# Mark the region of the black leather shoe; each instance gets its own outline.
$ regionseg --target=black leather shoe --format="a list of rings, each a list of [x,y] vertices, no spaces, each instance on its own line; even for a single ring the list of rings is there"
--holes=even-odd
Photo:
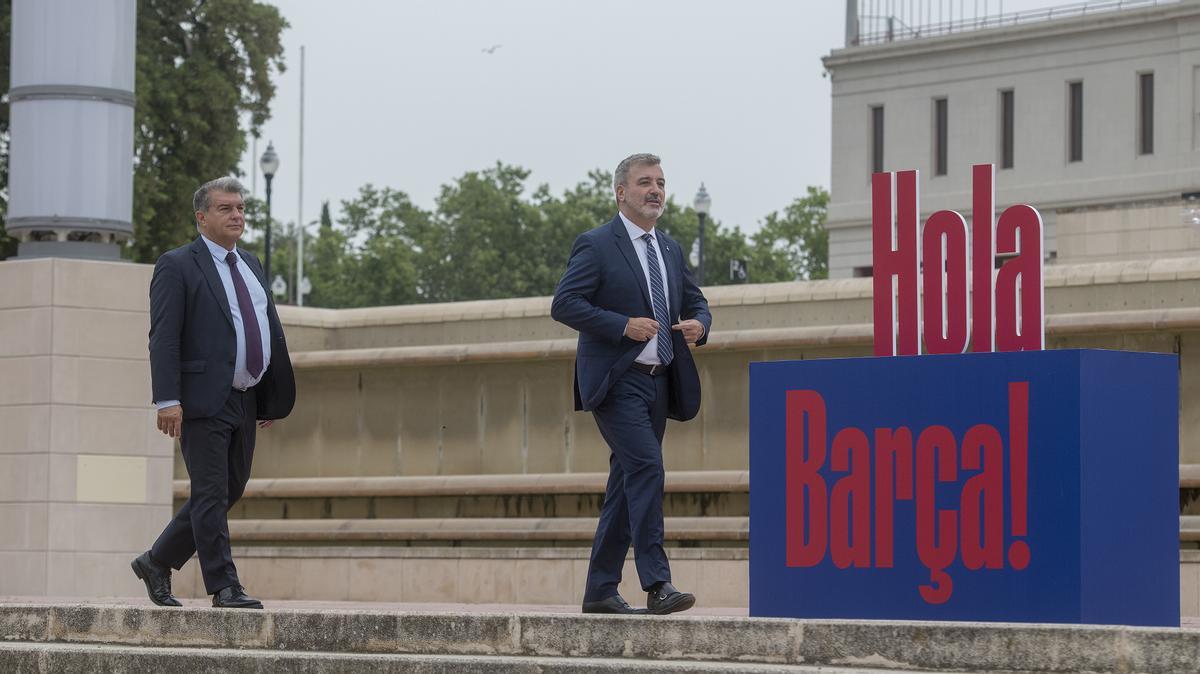
[[[130,563],[136,577],[144,582],[150,599],[157,606],[179,607],[183,605],[172,595],[171,582],[171,571],[170,567],[160,565],[151,558],[148,550]]]
[[[239,585],[235,584],[222,589],[213,595],[212,606],[218,608],[231,608],[264,609],[263,604],[258,600],[245,594],[244,589]]]
[[[648,593],[647,612],[653,614],[660,615],[683,611],[693,607],[696,600],[693,594],[678,591],[670,582],[663,582],[655,589]]]
[[[582,603],[582,613],[605,614],[616,614],[639,615],[648,612],[644,609],[633,609],[620,595],[614,595],[602,600]]]

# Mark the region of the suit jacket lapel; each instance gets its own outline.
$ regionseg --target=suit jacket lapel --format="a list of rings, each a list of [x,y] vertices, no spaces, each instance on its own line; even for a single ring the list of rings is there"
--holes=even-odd
[[[244,264],[244,268],[250,269],[261,286],[268,296],[268,301],[270,301],[270,293],[267,287],[263,272],[259,266],[251,261],[252,259],[247,252],[237,247],[238,253]]]
[[[646,305],[653,310],[645,273],[628,234],[624,223],[619,215],[609,224],[617,242],[617,247],[623,255],[635,277],[640,288]]]
[[[250,254],[242,249],[238,248],[238,252],[246,267],[250,269],[262,287],[267,297],[267,314],[270,332],[273,338],[277,336],[275,324],[278,320],[272,294],[267,285],[265,279],[265,272],[256,259],[251,257]]]
[[[194,259],[200,268],[207,283],[230,326],[234,327],[231,311],[223,284],[218,273],[210,251],[202,238],[198,237],[191,247]]]
[[[674,263],[674,258],[670,251],[674,244],[667,244],[664,236],[655,236],[658,242],[661,255],[665,268],[668,285],[668,300],[670,315],[670,320],[674,321],[679,315],[679,302],[682,285],[679,272]]]

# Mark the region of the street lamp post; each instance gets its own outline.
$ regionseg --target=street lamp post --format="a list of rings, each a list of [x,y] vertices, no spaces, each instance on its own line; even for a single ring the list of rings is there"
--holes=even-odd
[[[260,160],[260,166],[264,176],[266,184],[266,231],[264,255],[264,271],[267,284],[271,285],[271,206],[272,180],[279,167],[279,159],[273,148],[273,143],[269,143]]]
[[[707,192],[702,182],[694,200],[694,208],[698,215],[699,220],[698,241],[698,258],[697,271],[698,285],[703,285],[705,282],[705,261],[704,237],[706,220],[710,210],[711,204],[711,198]]]

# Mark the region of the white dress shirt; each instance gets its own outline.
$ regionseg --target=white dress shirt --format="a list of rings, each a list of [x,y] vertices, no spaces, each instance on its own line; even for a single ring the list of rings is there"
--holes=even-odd
[[[652,293],[649,268],[647,260],[647,246],[645,241],[640,238],[647,232],[629,220],[624,214],[619,212],[619,216],[625,226],[639,260],[647,285],[647,291]],[[663,254],[662,240],[657,237],[656,230],[652,228],[649,233],[653,236],[655,244],[655,251],[662,280],[662,287],[669,312],[670,303],[668,277]],[[658,334],[657,333],[647,342],[645,347],[636,359],[639,363],[654,365],[661,364],[657,349]],[[672,326],[668,324],[666,328],[669,332]],[[668,315],[668,321],[672,319]]]
[[[253,305],[259,328],[263,357],[263,371],[256,376],[252,376],[246,366],[245,330],[230,267],[226,259],[229,252],[221,246],[202,236],[201,237],[211,253],[218,274],[222,282],[232,315],[236,337],[236,356],[231,388],[245,389],[255,385],[260,381],[270,363],[271,351],[270,329],[267,317],[268,298],[266,293],[256,276],[239,254],[237,264],[239,274],[245,283]],[[161,409],[181,404],[178,400],[156,402],[156,408]],[[233,252],[237,254],[236,246]]]

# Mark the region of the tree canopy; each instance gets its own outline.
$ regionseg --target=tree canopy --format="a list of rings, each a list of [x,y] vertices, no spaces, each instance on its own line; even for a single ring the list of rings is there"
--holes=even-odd
[[[313,289],[304,304],[335,308],[550,295],[564,270],[573,240],[583,232],[609,221],[616,213],[609,172],[594,170],[580,183],[556,196],[547,185],[528,186],[529,170],[499,162],[489,169],[468,172],[442,187],[431,210],[420,209],[403,191],[364,185],[356,196],[341,203],[342,223],[334,224],[326,201],[314,236],[310,230],[305,248],[305,269]],[[825,277],[827,245],[823,226],[828,195],[823,189],[809,188],[806,196],[765,217],[761,230],[750,237],[715,220],[705,226],[706,285],[732,284],[728,271],[730,260],[744,260],[755,283]],[[699,220],[694,210],[669,199],[657,226],[690,252],[698,236]],[[294,266],[294,227],[276,225],[278,246],[271,266],[285,276]],[[247,210],[250,229],[262,230],[261,210],[257,204]],[[262,238],[259,230],[250,246],[257,247]]]

